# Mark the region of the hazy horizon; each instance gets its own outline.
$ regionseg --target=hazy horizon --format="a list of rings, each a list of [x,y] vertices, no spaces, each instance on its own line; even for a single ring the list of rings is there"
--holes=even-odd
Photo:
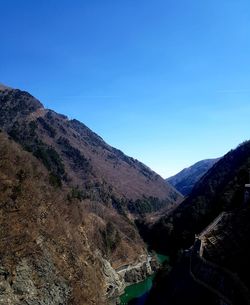
[[[245,140],[249,139],[250,89],[249,53],[250,49],[250,4],[248,0],[232,1],[224,0],[219,2],[214,0],[204,4],[197,0],[187,1],[136,1],[129,0],[125,2],[109,1],[75,1],[73,5],[66,1],[45,1],[38,3],[28,0],[22,3],[16,0],[0,1],[3,14],[0,21],[2,44],[0,50],[1,61],[0,72],[1,77],[0,82],[6,85],[28,91],[40,100],[46,107],[81,121],[98,134],[108,143],[144,163],[165,178],[173,175],[196,162],[205,159],[220,157]]]

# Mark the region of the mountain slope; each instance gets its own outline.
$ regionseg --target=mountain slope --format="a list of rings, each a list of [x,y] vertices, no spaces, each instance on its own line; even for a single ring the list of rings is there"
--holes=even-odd
[[[110,146],[83,124],[44,108],[40,102],[28,93],[0,85],[0,203],[0,229],[1,239],[0,252],[1,256],[0,269],[0,304],[18,305],[31,304],[70,304],[74,305],[103,304],[113,301],[123,290],[126,283],[125,279],[117,273],[116,269],[129,267],[133,274],[133,268],[141,267],[143,276],[146,275],[144,268],[147,261],[147,248],[138,233],[133,221],[137,217],[162,208],[167,209],[176,205],[182,200],[181,195],[158,175],[138,161],[125,155],[120,151]]]
[[[176,188],[179,192],[185,196],[188,196],[191,192],[194,186],[203,175],[217,162],[218,162],[219,158],[215,158],[217,159],[208,159],[200,161],[189,167],[184,169],[175,175],[166,179],[166,181]]]
[[[34,157],[8,138],[5,132],[0,132],[0,196],[1,200],[0,211],[0,236],[1,240],[0,249],[1,260],[0,265],[0,304],[39,304],[78,304],[87,304],[96,303],[104,304],[105,299],[102,294],[105,285],[100,267],[101,261],[93,254],[86,232],[87,220],[91,217],[91,213],[87,212],[87,208],[80,205],[77,201],[67,202],[67,190],[55,188],[49,184],[49,174],[46,168]],[[84,214],[85,224],[83,221]]]

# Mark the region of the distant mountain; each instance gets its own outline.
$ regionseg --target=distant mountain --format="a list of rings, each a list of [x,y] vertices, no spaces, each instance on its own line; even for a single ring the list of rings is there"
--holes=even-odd
[[[119,150],[108,145],[103,139],[77,120],[70,120],[65,116],[44,108],[41,102],[26,92],[0,85],[0,242],[0,286],[4,287],[0,292],[0,298],[3,304],[68,304],[72,305],[85,304],[106,304],[108,298],[115,298],[122,292],[125,285],[125,276],[131,280],[145,277],[148,271],[144,268],[147,261],[147,249],[134,224],[134,219],[158,210],[172,208],[178,205],[182,199],[181,195],[161,177],[139,161],[125,155]],[[123,279],[114,269],[130,267],[132,275],[125,274]],[[138,269],[133,274],[133,265]]]
[[[176,188],[179,192],[185,196],[188,196],[191,192],[194,186],[201,177],[217,162],[218,162],[219,158],[215,158],[217,159],[208,159],[200,161],[189,167],[184,169],[175,175],[166,179],[166,181]]]

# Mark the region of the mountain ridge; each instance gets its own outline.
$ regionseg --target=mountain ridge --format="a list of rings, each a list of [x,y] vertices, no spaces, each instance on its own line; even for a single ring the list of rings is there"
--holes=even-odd
[[[39,101],[26,92],[14,89],[1,89],[2,100],[1,105],[2,114],[7,112],[3,105],[4,99],[9,98],[15,101],[19,99],[19,104],[14,102],[15,106],[9,106],[13,110],[8,118],[5,114],[0,117],[0,126],[5,129],[13,135],[16,129],[21,128],[17,124],[21,125],[23,121],[27,120],[30,125],[33,121],[39,125],[38,128],[34,126],[40,134],[38,136],[50,145],[52,144],[58,148],[64,144],[62,142],[53,143],[53,138],[58,139],[59,136],[55,134],[55,128],[61,137],[65,137],[65,131],[69,133],[68,137],[72,143],[70,145],[80,150],[90,162],[96,172],[97,177],[102,175],[104,179],[108,180],[107,182],[116,186],[119,190],[125,192],[132,199],[138,198],[138,196],[142,197],[142,195],[159,197],[164,200],[169,192],[174,193],[174,189],[168,185],[164,186],[162,178],[145,165],[138,161],[125,155],[121,151],[114,148],[109,145],[99,136],[82,123],[76,120],[69,120],[66,116],[58,114],[51,110],[45,109]],[[133,168],[140,171],[141,175],[137,177],[137,182],[130,183],[128,180],[133,174]],[[18,109],[19,113],[15,116],[15,109]],[[27,136],[26,139],[17,139],[20,141],[27,141]],[[118,175],[122,173],[123,175],[122,180]],[[110,169],[113,166],[116,170],[115,172]],[[108,171],[110,176],[104,173]],[[8,108],[8,101],[5,106]],[[21,107],[24,108],[22,113]],[[148,187],[144,186],[148,183]],[[30,127],[25,126],[26,129]]]

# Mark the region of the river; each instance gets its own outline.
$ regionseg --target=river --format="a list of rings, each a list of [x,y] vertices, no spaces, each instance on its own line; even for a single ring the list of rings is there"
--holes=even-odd
[[[155,273],[148,277],[143,281],[126,287],[123,295],[121,295],[120,300],[120,305],[128,305],[133,304],[140,305],[144,305],[145,302],[149,292],[152,287],[153,283],[153,280],[155,276]],[[160,264],[163,264],[168,258],[167,256],[159,254],[157,254],[157,257]]]

